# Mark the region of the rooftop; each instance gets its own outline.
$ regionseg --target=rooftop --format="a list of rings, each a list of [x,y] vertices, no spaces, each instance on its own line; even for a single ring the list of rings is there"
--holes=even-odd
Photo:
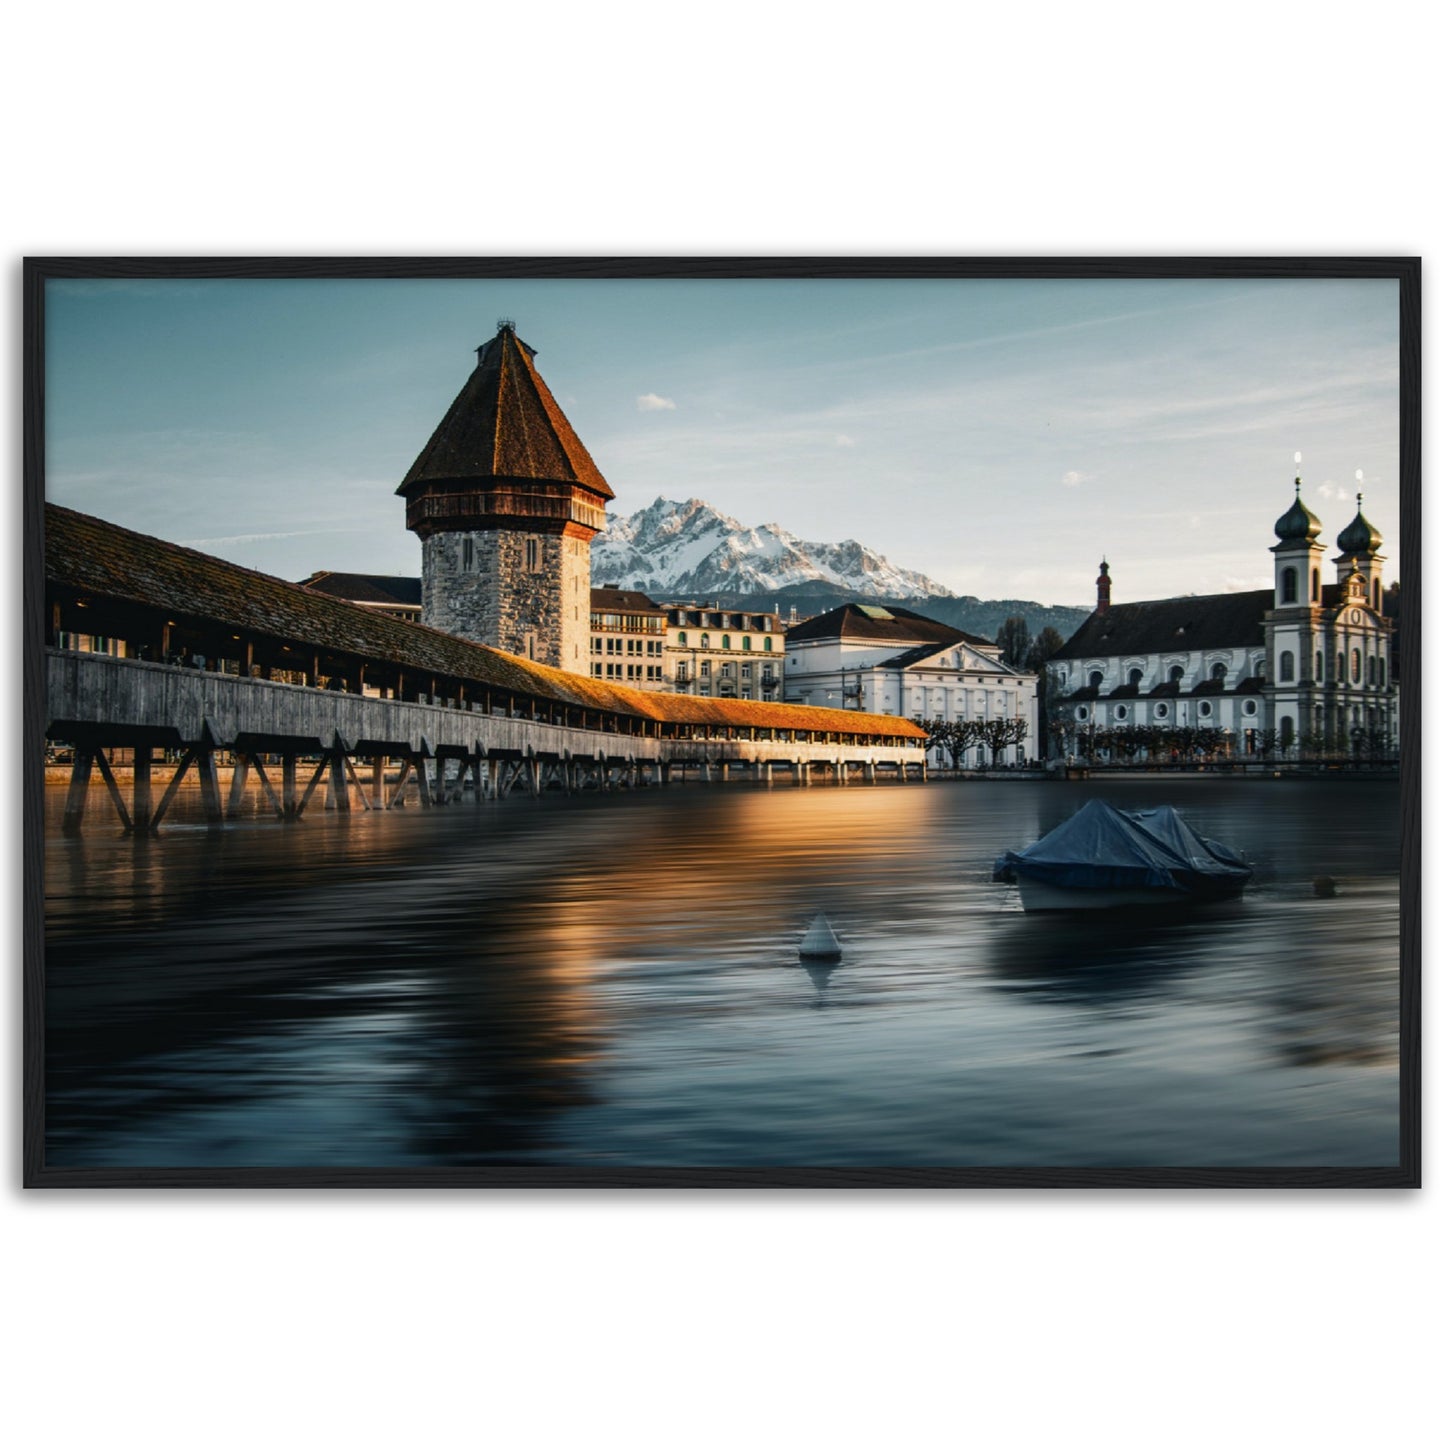
[[[94,605],[97,628],[105,621],[105,610],[134,619],[137,607],[222,631],[303,644],[329,656],[342,655],[397,665],[413,673],[451,679],[564,704],[659,721],[884,736],[920,737],[922,732],[907,719],[795,705],[642,692],[552,668],[270,576],[49,503],[45,513],[45,567],[47,592]]]
[[[995,647],[991,642],[903,608],[850,603],[788,628],[788,643],[834,639],[885,644],[898,644],[916,648],[924,644],[940,647],[960,641],[976,646]]]
[[[1263,616],[1274,604],[1274,591],[1267,590],[1194,596],[1133,603],[1116,603],[1089,616],[1049,661],[1264,645]]]
[[[427,483],[481,482],[495,479],[542,480],[578,484],[608,500],[614,495],[533,364],[534,351],[506,323],[489,343],[478,349],[478,364],[397,490],[402,496]]]

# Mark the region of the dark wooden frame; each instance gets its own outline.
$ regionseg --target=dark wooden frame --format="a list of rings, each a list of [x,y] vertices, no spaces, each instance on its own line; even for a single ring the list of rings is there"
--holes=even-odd
[[[644,258],[530,258],[29,258],[24,262],[23,667],[23,882],[24,970],[23,1181],[26,1187],[367,1188],[508,1187],[591,1188],[1367,1188],[1418,1187],[1421,1182],[1421,405],[1421,264],[1418,257],[1344,258]],[[767,278],[1230,279],[1265,278],[1398,280],[1400,288],[1400,425],[1401,585],[1411,604],[1400,614],[1401,746],[1400,1162],[1393,1168],[598,1168],[558,1167],[393,1168],[52,1168],[44,1163],[44,892],[43,888],[44,282],[64,278],[223,278],[511,278]]]

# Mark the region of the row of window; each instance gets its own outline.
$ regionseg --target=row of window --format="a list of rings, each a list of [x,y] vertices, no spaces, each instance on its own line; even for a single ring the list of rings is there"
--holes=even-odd
[[[590,615],[592,628],[596,630],[627,632],[644,632],[661,633],[665,631],[666,619],[661,615],[657,615],[626,613],[622,614],[597,612],[593,611]]]
[[[689,677],[689,664],[683,660],[676,664],[676,680],[686,682]],[[710,660],[704,659],[698,663],[698,676],[704,679],[712,677],[712,665]],[[761,666],[761,681],[772,682],[774,678],[774,670],[771,662]],[[724,678],[732,678],[734,674],[734,664],[730,662],[719,664],[719,675]],[[753,663],[743,663],[738,665],[742,679],[751,680],[753,676]]]
[[[699,637],[697,645],[700,650],[708,650],[712,645],[710,634],[703,632]],[[685,632],[679,632],[677,639],[677,647],[684,648],[689,646],[688,638],[689,634]],[[769,652],[773,651],[773,637],[765,636],[762,641],[762,651]],[[752,651],[752,637],[744,635],[741,641],[741,650]],[[731,636],[723,635],[719,644],[722,649],[729,650],[732,646]]]
[[[772,614],[733,614],[702,612],[691,612],[685,609],[676,609],[671,616],[675,625],[694,624],[701,627],[715,626],[721,629],[729,629],[737,631],[761,631],[767,633],[777,630],[780,625]]]
[[[1217,662],[1210,667],[1209,680],[1222,683],[1228,678],[1228,666],[1221,662]],[[1187,670],[1181,665],[1173,665],[1168,669],[1166,680],[1170,683],[1183,683]],[[1144,671],[1136,667],[1129,670],[1126,680],[1127,685],[1138,686],[1144,682]],[[1102,686],[1104,682],[1104,673],[1096,669],[1088,673],[1087,686],[1095,688]],[[1256,664],[1255,676],[1263,676],[1263,661]]]
[[[1349,680],[1357,685],[1363,680],[1367,687],[1384,686],[1386,679],[1384,658],[1371,654],[1362,658],[1361,648],[1351,648],[1349,659]],[[1279,682],[1292,682],[1296,680],[1295,654],[1288,649],[1279,653]],[[1322,652],[1315,653],[1313,680],[1318,683],[1326,683],[1324,656]],[[1346,671],[1346,655],[1342,650],[1336,657],[1336,681],[1343,681]],[[1308,683],[1312,680],[1307,669],[1302,667],[1300,681]]]
[[[1299,578],[1295,567],[1287,567],[1282,570],[1280,578],[1280,597],[1282,605],[1297,604],[1299,600]],[[1318,568],[1311,568],[1310,602],[1317,605],[1321,599],[1320,573]],[[1373,580],[1371,595],[1371,603],[1375,611],[1379,612],[1381,605],[1381,581],[1377,578]]]
[[[593,661],[591,665],[591,676],[617,682],[638,683],[644,681],[661,683],[663,670],[661,665],[606,663]]]
[[[533,572],[540,571],[542,566],[542,548],[539,539],[529,536],[525,539],[524,552],[524,567],[526,571]],[[476,566],[476,551],[473,537],[465,536],[462,538],[461,555],[461,570],[466,571],[474,571]]]
[[[659,640],[648,640],[637,638],[608,637],[604,638],[593,636],[590,641],[590,651],[594,654],[606,653],[610,655],[643,655],[661,657],[663,650],[663,643]]]
[[[1214,706],[1208,699],[1196,701],[1197,716],[1201,719],[1211,719],[1214,715]],[[1167,720],[1171,714],[1171,704],[1164,702],[1157,702],[1153,709],[1153,715],[1156,720]],[[1259,706],[1254,698],[1247,698],[1241,704],[1242,716],[1250,718],[1256,716]],[[1122,722],[1127,721],[1132,713],[1128,704],[1117,704],[1114,709],[1114,720]],[[1081,705],[1076,708],[1076,718],[1081,721],[1087,721],[1091,712],[1087,705]]]

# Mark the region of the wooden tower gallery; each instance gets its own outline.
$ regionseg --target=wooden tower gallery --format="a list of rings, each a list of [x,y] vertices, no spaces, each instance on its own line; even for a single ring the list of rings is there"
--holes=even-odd
[[[477,366],[397,490],[407,503],[407,525],[422,541],[422,621],[442,631],[572,672],[587,673],[590,618],[590,546],[605,524],[604,506],[614,495],[534,366],[535,350],[517,337],[513,323],[503,320],[494,339],[479,348]]]

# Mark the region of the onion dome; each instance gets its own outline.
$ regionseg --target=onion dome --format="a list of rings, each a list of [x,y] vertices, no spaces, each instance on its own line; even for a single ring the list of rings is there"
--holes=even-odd
[[[1300,480],[1296,478],[1295,482],[1296,494],[1294,502],[1288,511],[1276,521],[1274,531],[1280,542],[1313,541],[1322,529],[1322,524],[1303,504],[1299,495]]]
[[[1338,536],[1337,543],[1341,554],[1348,556],[1373,555],[1378,551],[1382,541],[1381,534],[1362,515],[1362,493],[1357,498],[1357,515]]]

